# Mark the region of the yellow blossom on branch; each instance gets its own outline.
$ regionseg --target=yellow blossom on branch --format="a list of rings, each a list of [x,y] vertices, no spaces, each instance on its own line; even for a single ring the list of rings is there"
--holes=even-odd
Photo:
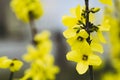
[[[46,55],[48,56],[45,56],[43,60],[39,59],[36,60],[32,63],[30,68],[25,72],[25,76],[19,80],[26,80],[30,78],[33,80],[37,80],[35,79],[40,80],[47,80],[45,79],[55,80],[55,76],[54,75],[59,72],[59,68],[58,67],[53,65],[54,64],[54,60],[52,56],[50,55]]]
[[[84,74],[88,69],[89,65],[93,65],[96,66],[97,64],[97,66],[101,64],[102,61],[101,60],[98,56],[93,54],[89,45],[86,45],[85,47],[79,50],[74,50],[67,53],[67,59],[71,61],[77,62],[77,64],[76,68],[79,74]]]
[[[100,57],[93,53],[96,52],[103,53],[104,51],[102,45],[101,46],[100,42],[104,43],[106,42],[103,36],[102,32],[105,31],[109,31],[110,25],[109,26],[110,21],[109,21],[110,19],[106,16],[105,15],[103,21],[101,25],[96,25],[93,23],[94,17],[91,15],[99,11],[101,9],[99,8],[90,8],[90,9],[86,11],[85,9],[80,7],[80,5],[79,4],[76,8],[72,8],[70,11],[72,15],[73,16],[66,16],[66,15],[62,17],[62,21],[65,27],[66,25],[68,29],[63,32],[64,38],[65,36],[67,42],[70,46],[71,47],[71,51],[68,52],[66,57],[67,57],[68,60],[73,61],[77,63],[76,70],[77,70],[79,74],[83,74],[87,71],[90,66],[95,66],[96,64],[96,66],[100,65],[102,61],[101,61]],[[87,22],[88,17],[89,15],[89,19]]]
[[[30,68],[29,68],[25,71],[25,75],[19,80],[25,80],[29,79],[36,80],[55,80],[55,75],[59,72],[59,68],[58,67],[54,65],[54,57],[50,54],[51,52],[52,45],[52,41],[48,38],[50,38],[50,32],[46,31],[41,32],[40,34],[36,34],[34,38],[34,39],[36,43],[36,45],[32,45],[28,46],[28,51],[23,57],[23,58],[25,61],[30,63],[30,65],[31,63]]]
[[[14,58],[10,64],[10,68],[9,66],[11,72],[15,72],[21,69],[21,68],[23,64],[20,60],[15,59]]]
[[[12,59],[14,60],[8,59],[5,55],[4,57],[0,57],[0,68],[3,69],[10,69],[11,72],[15,72],[20,70],[23,65],[23,61],[22,63],[21,61],[17,59]]]
[[[34,36],[34,40],[35,40],[37,45],[36,46],[30,45],[27,47],[28,52],[23,56],[23,59],[28,62],[41,58],[42,59],[45,55],[50,53],[51,51],[52,45],[52,41],[48,38],[50,37],[50,33],[48,31],[44,31],[39,34],[36,34],[35,38]]]
[[[23,20],[21,21],[28,22],[29,21],[30,13],[34,19],[38,19],[43,13],[43,10],[41,4],[39,0],[11,0],[11,4],[10,5],[12,9],[15,13],[18,19]]]

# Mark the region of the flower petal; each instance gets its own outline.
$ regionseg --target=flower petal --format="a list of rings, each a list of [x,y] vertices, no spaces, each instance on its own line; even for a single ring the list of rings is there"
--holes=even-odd
[[[77,72],[80,74],[84,74],[88,69],[88,65],[86,64],[81,63],[79,62],[76,67]]]
[[[81,17],[81,13],[80,6],[79,4],[76,8],[76,15],[78,19],[78,21]]]
[[[88,38],[89,35],[88,34],[83,28],[82,31],[81,29],[78,35],[84,38]]]
[[[77,19],[73,17],[69,16],[64,16],[62,17],[62,21],[64,25],[64,26],[71,27],[72,27],[77,24]]]
[[[89,65],[94,65],[99,66],[102,62],[102,61],[99,56],[97,56],[93,54],[89,55]]]
[[[63,34],[66,38],[70,38],[75,36],[76,35],[76,31],[75,30],[70,28],[70,29],[65,30],[63,33]]]
[[[74,16],[76,16],[75,10],[77,10],[75,8],[71,8],[70,11],[70,13]]]
[[[102,53],[103,53],[103,48],[101,44],[96,42],[92,41],[90,45],[92,50],[95,51]]]
[[[72,51],[68,52],[66,56],[67,60],[78,62],[79,62],[81,58],[79,54],[80,54],[80,52],[78,53],[75,51]]]
[[[106,41],[101,31],[98,30],[97,32],[99,39],[102,43],[106,43]]]

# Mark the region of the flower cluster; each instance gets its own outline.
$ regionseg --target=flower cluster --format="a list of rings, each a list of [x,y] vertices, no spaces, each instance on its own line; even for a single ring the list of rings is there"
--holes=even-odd
[[[101,61],[100,57],[95,54],[94,52],[104,53],[103,52],[103,48],[101,44],[100,45],[100,41],[102,43],[106,43],[106,41],[104,37],[103,36],[102,32],[105,31],[109,31],[110,26],[109,23],[108,25],[109,21],[104,15],[103,21],[101,25],[97,25],[93,24],[93,18],[95,17],[92,15],[100,10],[99,8],[92,8],[89,10],[89,14],[90,18],[89,20],[90,20],[88,24],[90,25],[88,27],[86,23],[87,14],[86,10],[79,5],[75,8],[71,8],[70,11],[72,15],[70,16],[65,15],[65,16],[62,17],[62,21],[65,27],[66,25],[68,29],[63,32],[64,37],[67,39],[67,43],[71,46],[71,51],[67,53],[66,57],[67,57],[68,60],[76,62],[77,64],[76,68],[79,74],[83,74],[88,70],[89,66],[94,65],[100,65],[102,61]]]
[[[10,60],[12,59],[9,59],[5,56],[1,57],[0,58],[0,68],[3,69],[10,69],[11,72],[15,72],[20,70],[23,64],[20,60],[16,59]]]
[[[38,0],[12,0],[11,3],[12,10],[14,11],[18,19],[23,20],[21,21],[28,22],[29,20],[29,15],[32,14],[32,17],[33,15],[34,19],[38,19],[43,13],[42,7],[40,1]]]
[[[110,70],[110,71],[105,73],[104,75],[103,73],[102,80],[120,80],[120,63],[119,65],[120,59],[120,30],[119,25],[120,27],[119,22],[119,18],[120,16],[116,16],[118,17],[114,16],[114,12],[116,12],[111,8],[107,7],[106,9],[105,7],[105,14],[103,15],[108,15],[106,16],[110,19],[110,23],[109,24],[111,25],[110,34],[111,48],[110,52],[111,50],[110,55],[110,62],[112,62],[111,66],[113,67],[114,71],[114,72]]]
[[[26,62],[30,62],[30,66],[31,65],[29,69],[25,71],[25,73],[24,77],[19,80],[25,80],[29,79],[36,80],[54,80],[55,78],[55,73],[56,75],[59,71],[59,68],[58,67],[54,65],[54,59],[52,55],[50,54],[52,46],[51,40],[49,39],[50,35],[51,34],[47,31],[43,31],[41,34],[37,34],[34,38],[35,41],[37,45],[35,46],[31,46],[33,45],[28,46],[28,51],[23,57],[23,58]]]

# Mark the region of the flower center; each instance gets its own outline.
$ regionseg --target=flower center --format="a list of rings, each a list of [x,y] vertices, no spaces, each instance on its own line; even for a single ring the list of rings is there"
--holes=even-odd
[[[14,63],[12,63],[11,62],[10,67],[14,66]]]
[[[78,35],[77,40],[82,41],[83,41],[84,37],[83,39],[80,35],[79,37]]]
[[[88,60],[88,56],[87,55],[83,55],[82,60],[87,61]]]

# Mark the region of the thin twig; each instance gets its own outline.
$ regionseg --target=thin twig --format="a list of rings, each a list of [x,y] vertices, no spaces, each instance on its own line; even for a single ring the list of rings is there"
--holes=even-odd
[[[93,70],[93,66],[89,65],[89,70],[90,76],[90,80],[94,80],[94,75]]]
[[[90,46],[91,42],[90,38],[90,34],[89,27],[90,29],[89,20],[89,0],[85,0],[85,4],[86,8],[85,7],[86,17],[86,28],[85,26],[87,33],[88,31],[89,37],[88,36],[87,41],[89,44]],[[90,76],[90,80],[94,80],[94,79],[93,66],[91,65],[89,65],[89,70]]]
[[[34,42],[34,37],[37,33],[37,29],[35,27],[34,21],[34,17],[32,13],[33,12],[29,12],[29,22],[32,35],[32,42],[35,46],[36,44],[35,40]]]
[[[10,72],[9,80],[12,80],[13,78],[14,72]]]

